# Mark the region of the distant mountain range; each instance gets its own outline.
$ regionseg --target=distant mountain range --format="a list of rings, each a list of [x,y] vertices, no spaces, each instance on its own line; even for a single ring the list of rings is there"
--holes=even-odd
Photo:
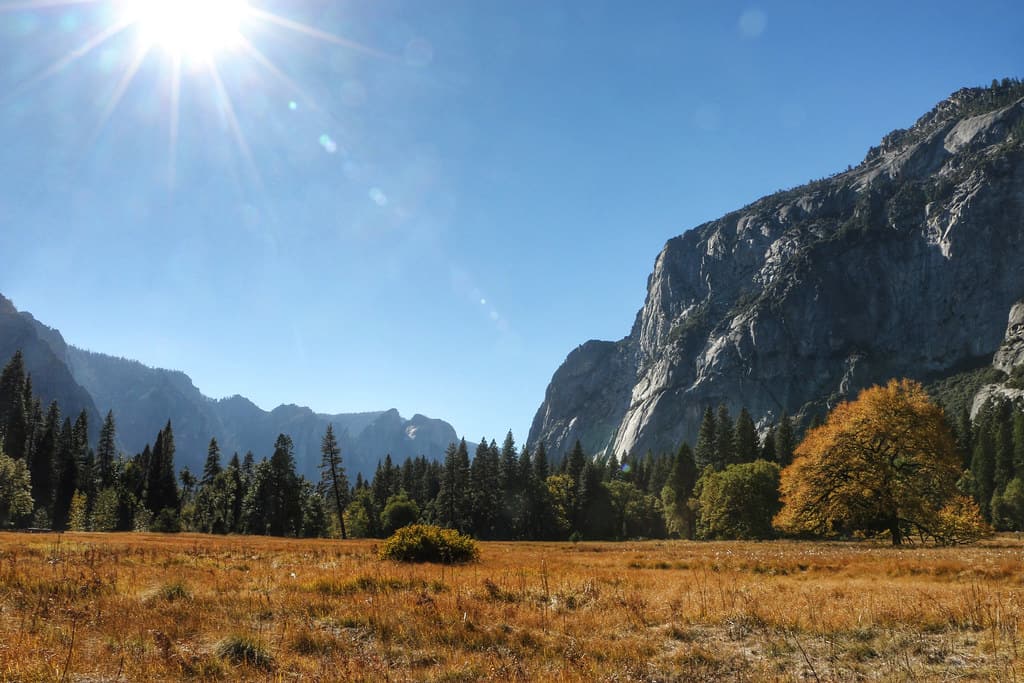
[[[629,334],[619,341],[589,341],[574,349],[554,375],[531,427],[528,443],[546,442],[550,454],[564,454],[578,438],[590,454],[675,450],[684,439],[694,444],[704,408],[725,404],[735,416],[742,406],[764,425],[787,413],[805,423],[863,388],[899,376],[932,382],[974,369],[1009,377],[1008,383],[987,386],[987,395],[1019,395],[1024,384],[1024,354],[1017,353],[1024,317],[1019,303],[1024,297],[1024,83],[1008,79],[989,88],[963,88],[941,102],[908,129],[891,132],[856,167],[794,189],[776,193],[669,240],[655,262],[644,303]]]
[[[46,401],[57,400],[65,414],[76,415],[83,410],[88,413],[94,440],[106,411],[114,410],[119,444],[127,454],[134,454],[153,441],[158,431],[170,419],[176,442],[176,465],[196,472],[202,469],[211,437],[216,437],[225,460],[234,452],[252,451],[257,459],[270,455],[276,435],[286,432],[294,441],[298,472],[317,479],[320,459],[320,441],[328,424],[333,424],[350,477],[371,475],[379,462],[389,453],[396,462],[421,455],[438,460],[449,443],[457,441],[457,433],[449,423],[417,414],[406,420],[396,410],[330,415],[295,405],[281,405],[268,413],[240,395],[216,400],[203,395],[184,372],[151,368],[138,362],[80,349],[66,343],[60,332],[37,321],[30,313],[18,311],[11,301],[0,295],[0,366],[21,348],[36,393]]]

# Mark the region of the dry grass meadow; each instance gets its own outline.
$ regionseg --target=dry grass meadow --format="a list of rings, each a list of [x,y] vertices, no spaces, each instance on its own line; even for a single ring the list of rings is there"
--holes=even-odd
[[[480,562],[464,566],[401,565],[376,559],[374,541],[317,541],[189,535],[67,533],[63,535],[0,534],[0,679],[7,681],[117,681],[188,680],[516,681],[1015,680],[1023,663],[1020,634],[1024,610],[1024,541],[1004,535],[970,548],[893,548],[876,545],[781,542],[747,543],[642,542],[632,543],[484,543]]]

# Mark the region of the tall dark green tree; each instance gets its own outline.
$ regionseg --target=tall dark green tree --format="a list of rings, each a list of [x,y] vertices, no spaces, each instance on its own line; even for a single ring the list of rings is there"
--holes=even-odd
[[[994,404],[990,402],[983,407],[978,416],[975,427],[976,435],[972,451],[971,472],[973,476],[975,499],[986,518],[990,519],[992,497],[995,492],[995,467],[996,453],[994,416],[995,410]]]
[[[45,419],[41,436],[33,458],[30,464],[32,495],[37,511],[41,511],[43,517],[50,520],[51,525],[56,484],[56,478],[61,429],[61,411],[55,400],[50,405]]]
[[[108,411],[99,435],[96,453],[96,468],[95,473],[96,485],[98,489],[105,489],[114,485],[115,461],[117,457],[116,442],[116,426],[113,411]]]
[[[58,439],[56,463],[56,480],[54,494],[53,521],[53,528],[62,531],[68,528],[69,513],[73,496],[77,485],[79,472],[78,461],[72,424],[69,418],[65,418]]]
[[[792,461],[794,451],[797,445],[794,427],[791,419],[787,413],[783,412],[775,432],[775,447],[776,461],[780,468],[786,468]]]
[[[734,426],[728,408],[725,404],[720,404],[716,416],[716,437],[715,441],[716,449],[716,456],[714,462],[715,468],[721,470],[728,465],[736,462]]]
[[[473,521],[473,533],[477,538],[488,539],[496,538],[499,532],[502,495],[500,472],[500,459],[495,451],[491,450],[485,437],[477,446],[470,469],[471,504]]]
[[[576,439],[574,446],[566,461],[566,472],[575,486],[577,486],[588,460],[583,450],[579,439]]]
[[[451,443],[446,451],[440,490],[436,500],[436,514],[438,522],[444,526],[456,529],[464,533],[468,532],[472,526],[471,503],[469,491],[470,466],[467,446],[463,438],[458,446]]]
[[[207,458],[204,464],[203,475],[201,481],[202,485],[209,485],[222,472],[220,447],[215,438],[211,438],[208,448]]]
[[[333,424],[328,424],[327,428],[321,442],[321,474],[323,487],[333,509],[337,513],[340,527],[341,538],[346,540],[347,534],[344,519],[344,510],[349,501],[349,485],[341,457],[341,450],[333,431]]]
[[[550,475],[550,464],[545,444],[542,440],[537,446],[537,450],[534,457],[534,466],[536,479],[544,483]]]
[[[734,449],[736,462],[749,462],[759,458],[759,441],[755,424],[747,408],[743,406],[735,423]]]
[[[1001,493],[1014,475],[1013,409],[1009,401],[1004,401],[997,407],[994,417],[994,435],[995,457],[993,482],[995,490]]]
[[[172,515],[177,511],[180,503],[174,464],[175,444],[171,422],[168,421],[165,427],[159,431],[154,444],[147,470],[146,479],[145,502],[147,507],[155,518],[164,510],[170,510]]]
[[[706,407],[700,425],[694,451],[694,458],[699,469],[715,463],[717,450],[716,443],[716,423],[714,413],[710,407]]]
[[[19,348],[0,373],[0,437],[3,441],[5,450],[8,456],[15,460],[19,460],[25,458],[25,448],[28,435],[28,410],[31,404],[26,401],[26,379],[23,356]]]

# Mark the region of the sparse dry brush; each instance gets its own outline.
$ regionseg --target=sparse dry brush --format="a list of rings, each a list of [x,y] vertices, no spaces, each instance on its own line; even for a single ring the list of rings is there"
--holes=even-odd
[[[0,681],[259,680],[588,680],[1013,680],[1020,666],[1019,635],[1024,607],[1023,542],[1005,535],[971,548],[894,548],[869,544],[660,542],[605,544],[483,543],[480,562],[457,566],[380,561],[372,541],[303,541],[247,537],[75,534],[40,536],[0,534]]]

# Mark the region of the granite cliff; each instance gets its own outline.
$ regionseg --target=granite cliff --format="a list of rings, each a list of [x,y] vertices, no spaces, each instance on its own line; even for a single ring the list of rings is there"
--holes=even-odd
[[[873,384],[901,375],[928,381],[989,364],[1003,341],[1008,312],[1024,295],[1024,84],[1006,80],[989,88],[965,88],[953,94],[907,129],[891,132],[854,169],[767,197],[669,240],[655,261],[645,301],[628,336],[617,342],[590,341],[573,350],[554,375],[531,427],[528,443],[544,442],[556,457],[570,448],[577,437],[589,454],[673,449],[683,440],[694,442],[703,408],[724,403],[734,414],[745,405],[757,421],[773,421],[784,412],[805,419]]]

